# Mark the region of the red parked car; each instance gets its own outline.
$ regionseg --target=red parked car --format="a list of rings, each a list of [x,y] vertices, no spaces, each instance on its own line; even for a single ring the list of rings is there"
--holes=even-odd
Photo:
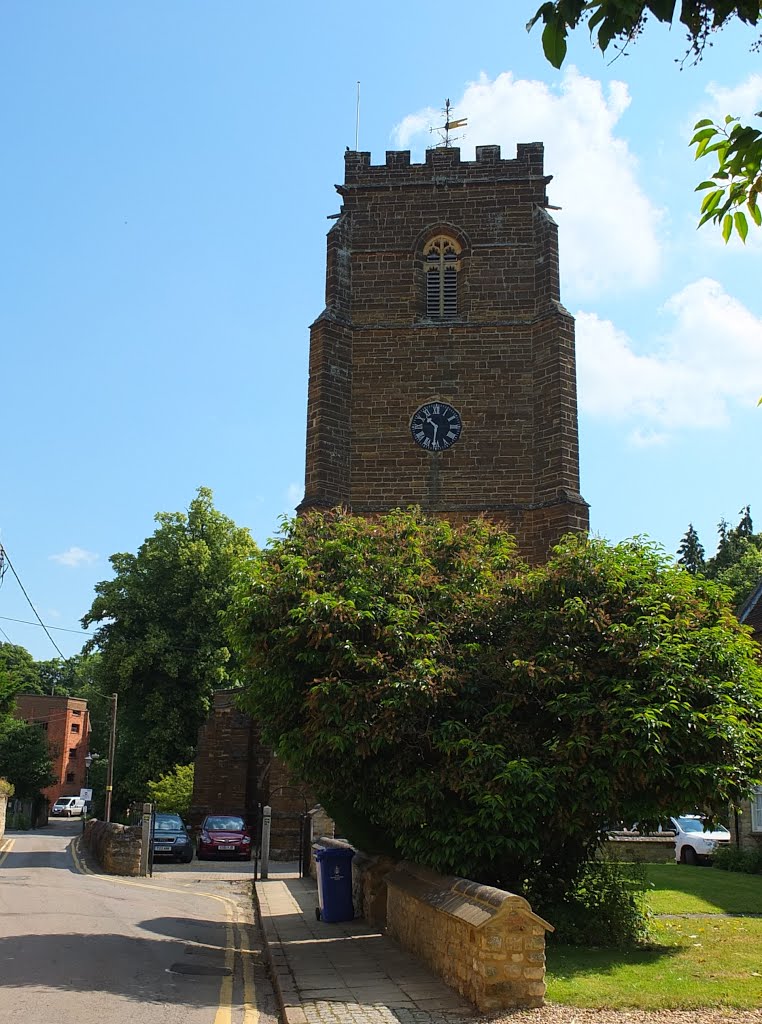
[[[227,856],[250,860],[254,837],[242,817],[234,815],[208,815],[202,823],[197,845],[196,853],[199,860]]]

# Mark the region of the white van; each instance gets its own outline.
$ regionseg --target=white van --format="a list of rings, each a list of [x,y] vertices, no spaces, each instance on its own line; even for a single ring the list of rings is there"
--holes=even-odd
[[[85,801],[78,797],[61,797],[56,801],[51,810],[52,816],[64,816],[68,817],[75,816],[81,816],[85,810]]]

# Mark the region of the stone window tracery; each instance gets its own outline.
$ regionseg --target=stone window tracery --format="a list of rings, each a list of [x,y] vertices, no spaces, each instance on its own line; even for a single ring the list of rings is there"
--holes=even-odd
[[[461,248],[453,239],[445,235],[438,235],[425,244],[423,252],[426,287],[426,312],[428,316],[444,319],[452,319],[458,315],[458,273],[461,268],[460,258]]]

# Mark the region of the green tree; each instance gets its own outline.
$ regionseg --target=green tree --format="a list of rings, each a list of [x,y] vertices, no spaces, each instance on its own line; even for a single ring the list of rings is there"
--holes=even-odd
[[[734,606],[739,609],[752,592],[762,581],[762,549],[749,543],[736,560],[716,573],[714,577],[718,582],[729,588]]]
[[[718,525],[718,544],[716,552],[706,563],[702,571],[708,577],[724,585],[730,590],[734,605],[737,610],[762,580],[762,535],[754,533],[753,524],[750,508],[747,504],[738,512],[741,518],[735,528],[731,528],[728,522],[723,518]]]
[[[622,52],[636,42],[650,19],[670,25],[678,21],[687,33],[689,57],[695,62],[701,59],[712,35],[736,20],[752,27],[760,24],[760,0],[683,0],[678,4],[673,0],[549,0],[541,5],[526,27],[530,29],[539,21],[543,22],[542,43],[546,59],[558,69],[566,57],[568,32],[586,24],[591,36],[604,54],[612,46]],[[762,132],[729,114],[720,125],[705,117],[697,122],[691,144],[696,146],[696,159],[716,159],[716,166],[710,177],[697,186],[696,191],[706,191],[701,207],[699,226],[709,221],[719,224],[726,243],[735,229],[744,242],[749,231],[745,207],[755,225],[762,226],[762,214],[758,202],[762,181]]]
[[[695,574],[703,571],[705,564],[705,550],[692,523],[690,523],[685,535],[681,541],[678,550],[678,564],[682,565],[690,573]]]
[[[0,715],[0,778],[4,778],[14,786],[16,796],[21,799],[33,798],[43,789],[55,782],[45,734],[39,726],[28,724],[10,714]]]
[[[41,688],[38,664],[34,660],[31,654],[22,646],[9,643],[0,643],[0,678],[5,678],[7,687],[12,687],[15,693],[44,693],[45,691]]]
[[[186,513],[158,513],[156,531],[144,541],[137,554],[119,553],[110,558],[115,578],[96,584],[96,598],[83,620],[83,626],[99,625],[86,650],[100,652],[97,676],[101,693],[116,692],[119,696],[118,744],[115,768],[115,804],[122,804],[146,796],[148,780],[155,780],[175,766],[193,761],[198,730],[208,714],[213,689],[233,683],[235,676],[220,618],[229,603],[235,570],[241,559],[257,550],[249,533],[214,508],[212,492],[201,487]]]
[[[728,567],[732,563],[738,552],[738,546],[727,521],[723,516],[718,524],[718,545],[715,554],[709,562],[707,575],[714,579],[718,571]]]
[[[719,574],[733,566],[742,558],[749,548],[762,548],[762,536],[754,533],[750,508],[747,504],[739,513],[741,517],[736,527],[731,528],[729,523],[723,517],[718,524],[718,545],[715,554],[706,563],[705,574],[711,578],[719,578]]]
[[[174,812],[186,817],[191,805],[194,777],[194,764],[187,765],[175,765],[171,772],[161,776],[157,781],[149,781],[148,786],[149,799],[156,805],[156,810],[160,812]]]
[[[642,542],[610,546],[601,541],[567,538],[544,566],[529,569],[516,560],[511,537],[479,520],[460,528],[401,511],[370,521],[341,514],[311,515],[286,524],[282,536],[247,567],[229,617],[231,639],[248,672],[243,699],[289,766],[339,818],[348,835],[393,844],[396,853],[432,867],[520,890],[527,878],[545,878],[550,888],[567,889],[613,819],[641,820],[697,806],[710,811],[744,795],[756,775],[762,730],[762,676],[752,644],[726,604],[723,588],[668,563],[664,555]]]

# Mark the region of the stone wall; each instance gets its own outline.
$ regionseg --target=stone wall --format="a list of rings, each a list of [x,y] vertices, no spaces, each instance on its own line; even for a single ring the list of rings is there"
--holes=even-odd
[[[535,1007],[543,1005],[545,992],[545,932],[554,928],[535,914],[525,899],[510,893],[453,876],[443,876],[405,861],[397,864],[388,858],[356,852],[352,863],[353,901],[356,915],[386,932],[484,1013],[513,1007]],[[322,836],[315,842],[315,846],[353,848],[343,840]],[[315,876],[313,859],[310,872]]]
[[[739,802],[737,815],[731,811],[728,825],[731,835],[731,845],[744,851],[755,852],[762,852],[762,832],[752,830],[752,812],[750,799]]]
[[[128,826],[91,819],[86,823],[83,839],[86,845],[104,871],[110,874],[136,876],[140,875],[140,863],[142,847],[142,826]]]
[[[387,922],[387,876],[396,866],[396,862],[387,856],[370,856],[358,851],[353,861],[353,899],[357,913],[370,924],[386,930]]]
[[[516,895],[453,876],[443,876],[403,861],[387,877],[387,931],[404,947],[426,963],[446,982],[483,1012],[492,1012],[511,1007],[537,1007],[543,1005],[545,992],[545,933],[553,927],[534,913],[526,900]]]
[[[626,836],[614,833],[601,849],[600,855],[608,856],[621,861],[636,861],[652,863],[665,863],[675,861],[675,840],[674,835],[664,836]]]
[[[195,764],[193,795],[188,818],[190,825],[197,828],[206,815],[212,813],[238,814],[252,821],[256,815],[261,781],[269,763],[269,751],[262,753],[258,735],[251,717],[237,708],[235,690],[221,690],[214,693],[210,716],[199,731]]]
[[[206,814],[221,813],[242,815],[251,826],[258,826],[260,806],[270,805],[272,809],[270,860],[294,860],[300,856],[301,819],[315,802],[314,797],[290,776],[285,766],[262,741],[259,725],[237,706],[238,690],[221,690],[214,693],[210,716],[199,731],[194,776],[194,787],[188,819],[192,829],[197,830]]]
[[[318,804],[309,811],[311,822],[311,839],[314,840],[320,837],[334,838],[336,831],[336,825],[333,819],[330,817],[322,806]]]

